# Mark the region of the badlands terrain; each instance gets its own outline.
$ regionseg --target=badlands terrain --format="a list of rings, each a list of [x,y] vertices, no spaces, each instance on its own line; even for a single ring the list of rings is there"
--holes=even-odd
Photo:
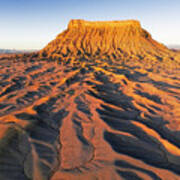
[[[131,20],[127,21],[91,22],[80,20],[72,20],[65,31],[58,35],[56,39],[51,42],[39,52],[18,55],[9,55],[0,58],[0,180],[132,180],[180,180],[180,52],[171,50],[162,44],[155,41],[147,31],[143,29],[138,21]]]

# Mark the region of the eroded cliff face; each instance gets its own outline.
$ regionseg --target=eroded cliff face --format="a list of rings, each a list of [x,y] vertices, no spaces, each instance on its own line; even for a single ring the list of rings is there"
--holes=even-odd
[[[79,58],[84,57],[88,59],[96,58],[106,58],[117,59],[129,57],[136,58],[152,58],[156,57],[163,58],[171,56],[172,52],[168,48],[152,39],[151,35],[145,30],[141,26],[139,22],[134,20],[122,21],[99,21],[95,22],[80,20],[71,20],[68,26],[67,30],[58,35],[56,39],[49,43],[40,53],[47,57],[63,59],[67,58]]]
[[[42,57],[37,54],[24,55],[21,59],[15,56],[1,58],[0,69],[0,180],[96,180],[180,180],[180,174],[180,61],[179,52],[174,52],[153,40],[149,34],[144,30],[137,21],[90,22],[75,20],[70,22],[67,30],[62,33],[39,53]],[[58,60],[53,62],[54,58]]]

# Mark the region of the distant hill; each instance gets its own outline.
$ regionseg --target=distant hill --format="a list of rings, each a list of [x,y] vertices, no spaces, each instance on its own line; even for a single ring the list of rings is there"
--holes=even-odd
[[[36,50],[23,50],[9,49],[0,49],[0,54],[8,54],[21,53],[29,52],[38,51]]]
[[[179,49],[180,51],[180,45],[169,45],[168,47],[172,49]]]

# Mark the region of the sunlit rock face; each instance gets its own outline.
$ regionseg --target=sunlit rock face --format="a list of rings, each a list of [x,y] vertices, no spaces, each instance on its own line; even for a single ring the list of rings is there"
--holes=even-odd
[[[66,31],[60,34],[42,50],[35,54],[30,54],[0,57],[0,180],[93,180],[97,179],[110,180],[180,180],[180,55],[178,51],[172,51],[163,45],[155,41],[147,31],[143,29],[138,21],[131,20],[127,21],[91,22],[80,20],[71,20]]]

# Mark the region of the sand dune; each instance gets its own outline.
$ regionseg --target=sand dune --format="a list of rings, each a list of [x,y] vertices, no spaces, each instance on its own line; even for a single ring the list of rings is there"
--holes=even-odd
[[[67,29],[59,35],[43,49],[36,54],[27,54],[6,58],[1,58],[0,65],[0,179],[7,180],[95,180],[143,180],[180,180],[180,54],[171,50],[152,39],[151,35],[141,27],[140,23],[136,21],[88,22],[81,20],[72,20]]]

